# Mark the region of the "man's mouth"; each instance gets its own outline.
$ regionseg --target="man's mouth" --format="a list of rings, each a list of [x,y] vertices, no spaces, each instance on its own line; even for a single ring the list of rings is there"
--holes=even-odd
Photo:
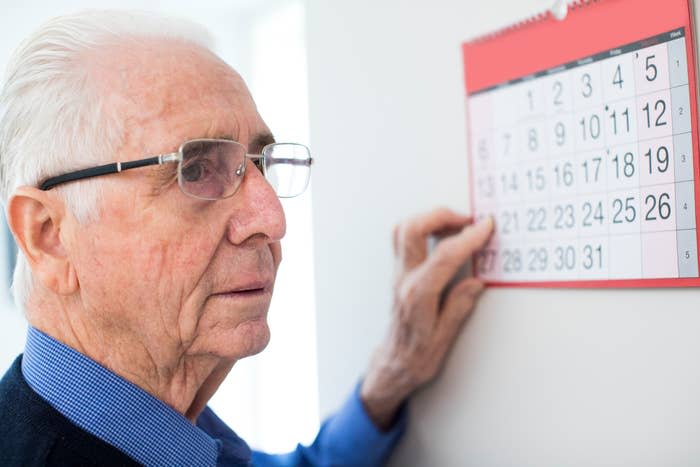
[[[250,297],[266,295],[271,293],[274,281],[270,279],[259,279],[261,280],[252,281],[240,286],[236,286],[226,290],[212,294],[213,296],[228,297]]]

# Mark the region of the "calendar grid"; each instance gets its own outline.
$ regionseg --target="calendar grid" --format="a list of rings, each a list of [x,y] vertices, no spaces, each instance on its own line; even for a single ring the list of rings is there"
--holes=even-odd
[[[492,214],[496,220],[497,233],[476,261],[478,274],[488,280],[511,282],[582,281],[698,277],[694,155],[692,141],[690,94],[685,29],[680,28],[484,89],[472,94],[468,102],[472,117],[470,130],[473,160],[475,212],[477,218]]]

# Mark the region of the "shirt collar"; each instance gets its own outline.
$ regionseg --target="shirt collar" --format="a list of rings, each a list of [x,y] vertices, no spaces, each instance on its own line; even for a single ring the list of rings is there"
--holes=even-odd
[[[57,410],[77,426],[119,449],[142,464],[157,466],[187,465],[192,466],[215,466],[222,442],[213,438],[203,429],[193,424],[179,413],[156,398],[87,357],[35,328],[30,326],[21,370],[29,386]],[[223,442],[239,441],[243,444],[236,453],[241,456],[235,461],[246,464],[250,457],[250,451],[245,443],[221,422],[224,427],[216,427],[221,431],[227,429]],[[211,412],[208,408],[204,415],[211,418]]]

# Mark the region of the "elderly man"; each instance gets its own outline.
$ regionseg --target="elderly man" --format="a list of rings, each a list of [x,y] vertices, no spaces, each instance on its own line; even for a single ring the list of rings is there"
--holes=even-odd
[[[252,452],[206,405],[237,360],[262,351],[270,339],[266,317],[281,253],[280,241],[285,232],[285,218],[277,196],[295,196],[305,189],[312,160],[305,146],[275,143],[241,78],[208,49],[200,31],[192,25],[142,14],[91,12],[50,21],[23,44],[12,59],[0,99],[0,179],[10,227],[20,249],[13,291],[30,324],[26,347],[0,383],[1,465],[379,465],[385,461],[406,425],[404,403],[417,388],[434,378],[483,285],[477,279],[463,279],[447,288],[460,265],[485,243],[493,227],[490,219],[471,226],[466,217],[442,209],[406,222],[395,230],[395,247],[399,265],[392,325],[360,385],[340,411],[325,422],[313,444],[281,457]],[[459,230],[428,256],[427,239],[432,233]]]

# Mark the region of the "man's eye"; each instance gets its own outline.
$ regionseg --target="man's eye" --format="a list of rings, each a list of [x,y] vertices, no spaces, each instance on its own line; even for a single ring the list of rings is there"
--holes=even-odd
[[[198,161],[194,161],[186,166],[182,166],[182,176],[184,181],[189,182],[196,182],[207,176],[209,171],[206,162],[200,160]]]

